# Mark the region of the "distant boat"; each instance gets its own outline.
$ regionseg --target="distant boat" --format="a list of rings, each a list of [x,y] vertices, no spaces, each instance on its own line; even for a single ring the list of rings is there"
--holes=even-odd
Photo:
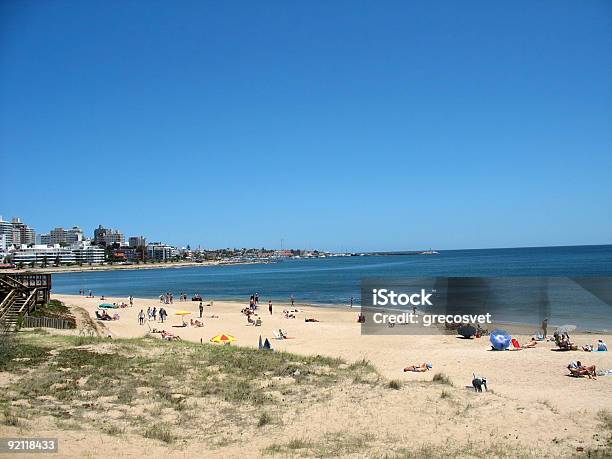
[[[425,255],[430,255],[439,254],[439,252],[430,249],[425,251],[420,252],[420,254]]]

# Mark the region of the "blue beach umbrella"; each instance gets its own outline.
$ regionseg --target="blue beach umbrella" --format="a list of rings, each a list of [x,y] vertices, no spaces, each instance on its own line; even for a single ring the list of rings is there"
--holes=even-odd
[[[512,338],[507,331],[500,329],[496,329],[491,332],[490,337],[490,341],[494,349],[499,350],[506,350],[510,346]]]

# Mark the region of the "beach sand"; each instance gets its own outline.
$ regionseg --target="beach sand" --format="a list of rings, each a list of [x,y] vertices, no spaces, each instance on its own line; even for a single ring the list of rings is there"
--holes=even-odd
[[[213,453],[231,457],[258,457],[264,448],[296,438],[310,438],[322,442],[341,431],[343,436],[371,434],[379,446],[362,453],[359,448],[346,456],[360,457],[384,454],[393,445],[408,445],[412,448],[432,445],[435,457],[442,454],[449,445],[504,443],[516,448],[516,456],[535,454],[566,457],[575,454],[583,448],[602,448],[610,434],[602,430],[598,414],[603,410],[612,410],[612,377],[600,377],[595,380],[568,377],[566,367],[569,361],[578,360],[605,369],[612,368],[612,353],[556,352],[551,342],[540,342],[535,349],[501,352],[490,351],[488,337],[466,340],[450,335],[361,336],[356,309],[312,307],[296,304],[296,319],[284,319],[281,310],[291,308],[286,304],[274,304],[273,314],[269,315],[266,301],[261,303],[258,313],[263,322],[261,327],[250,326],[241,311],[247,304],[225,301],[212,301],[204,298],[204,328],[178,327],[183,319],[174,313],[183,309],[193,313],[186,318],[198,318],[198,303],[190,301],[164,305],[169,314],[167,323],[150,322],[140,327],[137,318],[138,312],[150,306],[161,307],[159,300],[134,299],[134,307],[109,311],[120,313],[121,319],[116,321],[96,322],[104,333],[116,338],[143,337],[153,328],[164,329],[196,343],[205,342],[217,334],[231,334],[239,340],[233,345],[257,347],[259,336],[270,338],[273,348],[300,354],[339,357],[351,363],[366,358],[386,378],[412,383],[401,390],[379,390],[354,392],[350,386],[334,390],[324,404],[306,403],[286,409],[282,423],[265,431],[244,427],[244,441],[217,448]],[[111,437],[101,434],[89,435],[51,430],[45,433],[63,439],[63,455],[67,457],[79,455],[136,457],[144,455],[182,457],[205,456],[214,454],[196,441],[188,442],[178,450],[138,437]],[[93,317],[101,298],[64,295],[52,295],[70,306],[81,308]],[[474,373],[488,377],[489,393],[477,395],[469,388]],[[432,362],[433,370],[425,373],[403,373],[403,366],[422,362]],[[445,394],[444,386],[431,385],[432,377],[439,372],[446,374],[453,383],[450,394]],[[581,345],[596,342],[597,335],[572,335],[572,340]],[[273,330],[283,329],[291,339],[273,340]],[[127,298],[107,298],[103,302],[128,302]],[[517,336],[521,343],[528,341],[531,335]],[[303,320],[309,316],[321,322],[308,323]],[[465,457],[479,454],[466,449]]]
[[[261,302],[257,313],[262,320],[262,327],[256,327],[247,323],[246,316],[240,312],[249,302],[213,301],[213,307],[206,306],[212,300],[204,298],[204,327],[177,328],[183,321],[175,312],[185,310],[194,312],[186,320],[199,318],[198,301],[176,302],[171,305],[162,305],[159,300],[134,298],[134,307],[116,310],[122,316],[119,321],[97,322],[104,325],[113,337],[124,338],[144,336],[153,328],[164,329],[178,335],[185,340],[206,342],[216,334],[230,334],[239,339],[235,345],[257,347],[259,336],[270,339],[274,349],[309,355],[321,355],[341,358],[351,362],[363,359],[369,360],[385,377],[415,380],[430,380],[434,372],[443,372],[458,384],[470,385],[473,373],[486,376],[490,386],[496,393],[529,403],[548,398],[559,410],[572,410],[579,406],[592,412],[605,408],[612,408],[612,377],[598,378],[596,391],[582,380],[567,377],[566,367],[572,359],[596,365],[598,369],[612,369],[612,353],[557,352],[553,342],[541,342],[533,349],[502,352],[491,351],[488,337],[466,340],[454,335],[416,335],[362,336],[360,326],[357,322],[358,309],[294,305],[299,311],[294,319],[284,319],[282,309],[291,309],[290,304],[273,304],[273,314],[269,316],[267,302]],[[148,322],[143,326],[138,325],[138,312],[149,307],[164,307],[169,313],[167,324]],[[94,312],[102,301],[98,298],[87,298],[75,295],[52,295],[67,304],[84,308],[95,318]],[[401,372],[409,364],[431,362],[434,371],[420,374]],[[572,334],[572,340],[579,345],[596,343],[598,335],[586,334]],[[276,340],[273,335],[280,328],[292,339]],[[129,303],[127,298],[106,297],[104,302]],[[529,342],[531,334],[516,335],[520,343]],[[304,318],[315,318],[321,322],[305,322]],[[209,318],[215,314],[220,318]]]

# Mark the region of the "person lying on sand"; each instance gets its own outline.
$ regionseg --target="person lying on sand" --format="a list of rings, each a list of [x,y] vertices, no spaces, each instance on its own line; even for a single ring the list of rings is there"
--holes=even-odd
[[[190,326],[195,327],[203,327],[203,323],[196,319],[197,320],[190,319]]]
[[[532,337],[531,339],[532,340],[527,343],[522,345],[522,348],[532,348],[536,347],[537,343],[536,339]]]
[[[419,365],[412,365],[404,368],[403,371],[406,372],[425,372],[432,368],[432,365],[424,362],[425,363],[423,363]]]
[[[567,368],[570,372],[571,375],[576,377],[587,376],[591,379],[596,379],[596,366],[594,365],[587,366],[582,364],[579,360],[578,362],[573,362],[568,365]]]
[[[167,332],[164,330],[162,330],[161,335],[162,339],[165,339],[169,341],[177,340],[177,341],[182,339],[177,335],[173,335],[172,333]]]
[[[320,321],[314,318],[305,318],[305,322],[320,322]]]

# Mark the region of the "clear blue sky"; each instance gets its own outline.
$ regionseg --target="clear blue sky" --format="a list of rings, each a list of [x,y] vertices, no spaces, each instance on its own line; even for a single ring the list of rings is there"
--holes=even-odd
[[[43,233],[56,226],[81,225],[89,235],[98,224],[180,245],[278,247],[283,237],[286,247],[363,250],[493,247],[612,243],[612,1],[427,2],[283,1],[5,1],[0,2],[0,213],[6,219],[17,215]]]

